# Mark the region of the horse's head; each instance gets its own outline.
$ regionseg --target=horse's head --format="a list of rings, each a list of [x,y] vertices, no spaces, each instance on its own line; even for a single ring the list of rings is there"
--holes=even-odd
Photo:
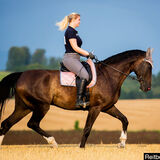
[[[152,64],[153,66],[152,59],[152,51],[149,47],[146,53],[145,57],[138,60],[136,62],[134,65],[134,71],[137,76],[138,79],[140,83],[140,89],[145,92],[146,92],[150,90],[151,90],[151,86],[152,74]]]

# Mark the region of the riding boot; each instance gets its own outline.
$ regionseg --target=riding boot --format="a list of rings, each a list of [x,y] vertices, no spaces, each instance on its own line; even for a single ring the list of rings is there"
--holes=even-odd
[[[88,105],[90,102],[89,103],[90,100],[89,87],[88,89],[87,87],[84,93],[85,101]]]
[[[87,81],[86,79],[81,79],[77,80],[77,84],[76,82],[77,88],[77,97],[76,108],[80,109],[78,108],[84,108],[89,105],[89,102],[87,102],[87,103],[83,101],[85,94],[86,89]]]

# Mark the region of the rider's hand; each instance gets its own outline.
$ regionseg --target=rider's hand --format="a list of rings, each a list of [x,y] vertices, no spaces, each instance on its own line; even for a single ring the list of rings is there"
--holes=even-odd
[[[94,56],[92,52],[89,52],[89,56],[87,56],[91,59],[95,59],[95,54]]]

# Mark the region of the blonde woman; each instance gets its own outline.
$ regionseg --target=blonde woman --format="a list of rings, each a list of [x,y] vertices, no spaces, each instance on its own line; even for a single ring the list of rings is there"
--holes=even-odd
[[[56,24],[56,25],[60,27],[58,28],[62,31],[66,29],[64,36],[65,53],[62,61],[66,68],[80,77],[80,80],[78,84],[76,84],[77,86],[77,97],[76,106],[78,109],[84,106],[89,105],[89,102],[84,102],[83,99],[85,92],[88,79],[89,81],[89,77],[88,73],[81,63],[80,60],[80,56],[89,57],[92,59],[96,58],[95,57],[92,53],[88,52],[85,50],[81,48],[82,42],[81,38],[80,38],[76,29],[75,28],[79,27],[80,23],[80,14],[76,13],[72,13],[69,15],[64,17],[64,19]]]

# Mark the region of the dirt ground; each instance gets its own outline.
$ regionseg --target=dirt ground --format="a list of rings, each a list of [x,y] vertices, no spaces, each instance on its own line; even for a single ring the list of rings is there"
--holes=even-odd
[[[4,139],[2,144],[5,145],[20,145],[39,144],[47,144],[47,143],[41,136],[36,133],[32,131],[11,131],[7,133]],[[128,135],[127,143],[130,144],[160,144],[160,132],[156,131],[143,131],[139,132],[129,132]],[[120,131],[92,131],[87,141],[88,144],[117,144],[119,143]],[[51,134],[50,135],[54,136],[58,144],[79,144],[81,140],[81,138],[83,131],[81,130],[77,131],[73,130],[71,131],[49,131],[47,132]]]
[[[160,99],[153,99],[149,100],[149,99],[144,100],[140,99],[138,100],[119,100],[116,105],[116,106],[128,119],[129,123],[128,130],[130,131],[149,130],[151,131],[156,130],[160,130]],[[84,127],[87,116],[88,111],[70,111],[61,109],[54,106],[51,106],[50,110],[49,111],[42,121],[41,126],[44,130],[70,130],[74,129],[74,124],[77,119],[79,122],[79,127],[82,128]],[[121,122],[118,120],[108,115],[109,114],[100,113],[100,114],[93,126],[93,129],[100,131],[106,130],[109,131],[113,131],[120,130],[122,129]],[[27,126],[27,122],[28,122],[31,116],[31,114],[27,116],[11,128],[11,130],[30,130]],[[9,100],[6,106],[5,113],[4,111],[3,119],[4,119],[10,115],[13,111],[14,107],[14,100]]]

